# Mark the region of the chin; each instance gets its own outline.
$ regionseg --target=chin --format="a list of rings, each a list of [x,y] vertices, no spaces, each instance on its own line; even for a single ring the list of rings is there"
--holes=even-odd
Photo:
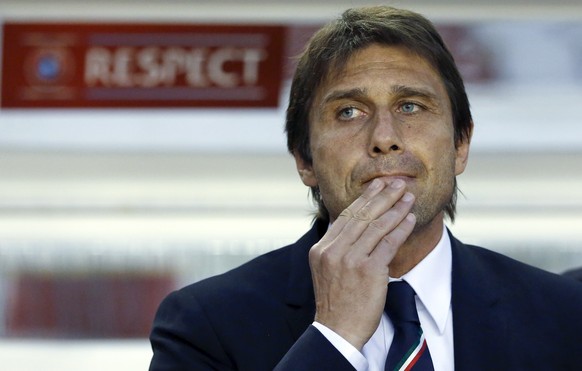
[[[415,209],[413,207],[412,213],[416,218],[416,223],[413,230],[413,233],[417,233],[425,231],[431,227],[435,227],[442,228],[441,225],[444,219],[444,211],[437,212],[436,214],[413,210]]]

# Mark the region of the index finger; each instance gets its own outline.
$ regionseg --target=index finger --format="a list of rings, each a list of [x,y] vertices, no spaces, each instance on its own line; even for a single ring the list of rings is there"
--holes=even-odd
[[[384,179],[376,178],[371,183],[367,189],[347,208],[343,211],[333,223],[325,237],[327,239],[334,239],[341,233],[343,238],[350,242],[356,241],[372,221],[379,217],[396,203],[404,194],[405,182],[399,179],[388,181]],[[388,186],[389,190],[385,191]]]

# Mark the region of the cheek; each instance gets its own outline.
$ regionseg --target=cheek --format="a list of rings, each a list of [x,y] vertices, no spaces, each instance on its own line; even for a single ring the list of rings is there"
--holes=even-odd
[[[439,132],[434,132],[429,136],[425,136],[423,140],[417,142],[415,149],[416,156],[424,165],[428,176],[432,183],[448,183],[449,179],[455,175],[457,154],[452,137],[446,130]]]
[[[338,188],[346,177],[346,161],[340,161],[338,160],[344,158],[338,149],[333,146],[321,146],[312,151],[315,174],[320,188]]]
[[[313,135],[311,143],[311,150],[313,158],[313,163],[320,168],[320,172],[325,172],[338,173],[335,175],[342,175],[343,165],[347,163],[350,157],[349,151],[345,150],[353,147],[355,143],[346,143],[341,138],[336,135],[335,136],[330,132],[320,135]]]
[[[325,141],[318,140],[312,147],[314,170],[318,185],[325,204],[332,217],[336,218],[339,213],[344,209],[358,196],[357,191],[352,183],[352,176],[358,157],[354,150],[355,145],[352,143],[339,143],[333,140]]]

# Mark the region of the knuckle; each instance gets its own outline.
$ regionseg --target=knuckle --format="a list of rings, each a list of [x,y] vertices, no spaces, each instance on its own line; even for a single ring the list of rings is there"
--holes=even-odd
[[[387,245],[391,247],[397,247],[400,243],[398,238],[392,234],[386,234],[382,239],[383,242]]]
[[[368,193],[370,192],[364,192],[359,196],[364,200],[368,201],[373,197]]]
[[[369,222],[375,218],[374,215],[375,214],[373,205],[369,202],[367,202],[355,212],[354,218],[355,218],[360,221],[362,221]]]
[[[318,253],[318,258],[317,256],[318,261],[325,265],[334,265],[337,260],[336,254],[333,249],[329,248],[322,248]]]
[[[343,210],[340,214],[340,216],[357,221],[368,222],[373,219],[372,212],[370,209],[370,205],[366,203],[366,205],[357,210],[353,211],[350,207]]]
[[[363,207],[356,212],[353,217],[357,220],[367,222],[371,220],[372,219],[370,210],[366,207]]]
[[[326,252],[327,249],[323,245],[319,244],[315,244],[309,251],[309,261],[312,263],[317,263],[321,262],[325,255],[329,255],[329,252]]]
[[[341,260],[342,266],[346,269],[352,271],[365,271],[365,263],[363,260],[354,258],[351,254],[346,254],[348,255],[343,256]]]
[[[385,231],[389,229],[389,223],[388,223],[385,221],[379,219],[375,219],[369,223],[369,227],[377,231]]]
[[[345,208],[340,214],[340,217],[344,217],[350,219],[353,217],[353,213],[349,208]]]
[[[351,269],[355,267],[356,265],[356,261],[352,258],[350,254],[346,254],[341,258],[341,262],[342,266],[347,267],[345,268]]]

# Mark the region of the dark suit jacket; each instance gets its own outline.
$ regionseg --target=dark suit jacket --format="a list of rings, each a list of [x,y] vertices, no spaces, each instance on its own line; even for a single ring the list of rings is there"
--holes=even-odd
[[[250,371],[273,370],[354,370],[341,354],[311,325],[314,317],[314,296],[308,258],[308,250],[323,234],[326,226],[316,222],[313,228],[296,243],[261,256],[229,272],[191,285],[169,295],[159,308],[151,335],[151,341],[154,352],[150,370],[246,370]],[[482,248],[464,245],[451,236],[453,257],[452,282],[452,298],[455,366],[457,370],[582,370],[582,284],[526,265]]]
[[[562,273],[563,276],[567,277],[580,281],[582,281],[582,268],[574,268],[576,269],[571,269],[567,271]]]

